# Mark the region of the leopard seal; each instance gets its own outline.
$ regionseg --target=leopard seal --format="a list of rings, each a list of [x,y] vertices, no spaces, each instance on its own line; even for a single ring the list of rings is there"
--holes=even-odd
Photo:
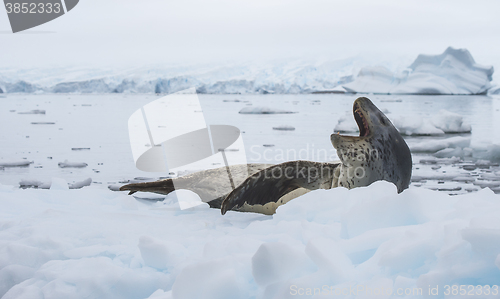
[[[281,205],[312,190],[321,189],[329,189],[341,186],[349,189],[366,186],[378,180],[385,180],[396,184],[398,194],[409,186],[412,169],[412,160],[410,150],[403,138],[388,118],[366,97],[360,97],[353,102],[353,114],[359,129],[359,136],[351,136],[332,134],[330,140],[340,160],[336,162],[291,161],[275,165],[259,164],[237,165],[231,166],[231,173],[235,173],[235,181],[242,182],[235,186],[229,184],[224,179],[217,179],[228,175],[226,167],[202,171],[181,177],[153,182],[130,184],[121,187],[120,191],[128,191],[132,194],[138,191],[168,194],[177,189],[188,189],[198,194],[203,202],[207,202],[212,208],[220,208],[223,215],[230,210],[245,212],[255,212],[270,215]]]

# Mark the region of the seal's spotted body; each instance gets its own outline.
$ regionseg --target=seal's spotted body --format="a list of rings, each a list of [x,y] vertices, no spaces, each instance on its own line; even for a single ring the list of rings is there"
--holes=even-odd
[[[202,200],[214,208],[220,208],[223,215],[229,210],[273,214],[279,206],[314,189],[328,189],[339,186],[350,188],[367,186],[378,180],[385,180],[396,184],[399,193],[407,188],[410,182],[412,163],[410,151],[403,138],[385,115],[367,98],[361,97],[354,102],[353,113],[359,128],[360,136],[347,136],[336,134],[331,135],[331,141],[339,157],[341,162],[325,163],[306,161],[291,161],[272,166],[261,164],[239,165],[231,166],[231,173],[237,173],[235,181],[237,183],[234,189],[227,183],[227,171],[226,167],[199,172],[189,176],[148,183],[131,184],[123,186],[119,190],[131,190],[130,194],[139,191],[167,194],[176,189],[188,189],[198,194]],[[241,176],[243,167],[247,167],[248,175],[246,179]]]

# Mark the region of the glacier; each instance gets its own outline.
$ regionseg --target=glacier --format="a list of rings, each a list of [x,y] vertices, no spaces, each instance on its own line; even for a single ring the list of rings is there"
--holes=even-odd
[[[483,66],[476,63],[470,53],[467,49],[455,49],[449,46],[441,55],[419,55],[415,61],[410,65],[408,69],[398,74],[394,73],[382,66],[372,66],[363,68],[353,82],[343,85],[344,89],[349,92],[358,93],[393,94],[432,94],[439,95],[443,94],[464,95],[469,95],[486,94],[488,90],[492,87],[491,83],[494,70],[493,66]]]
[[[0,92],[10,93],[147,93],[168,94],[194,87],[200,94],[289,94],[312,93],[346,93],[405,94],[486,94],[492,87],[491,83],[494,67],[478,65],[468,50],[449,47],[441,55],[420,55],[410,65],[411,59],[392,56],[383,58],[363,55],[334,61],[317,58],[306,60],[291,60],[264,62],[228,63],[199,65],[152,65],[137,67],[114,67],[90,68],[73,67],[46,69],[32,69],[0,68]],[[496,88],[490,94],[498,93],[500,89]]]

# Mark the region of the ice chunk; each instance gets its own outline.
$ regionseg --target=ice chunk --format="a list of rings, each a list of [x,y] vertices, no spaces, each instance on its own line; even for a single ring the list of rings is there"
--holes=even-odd
[[[443,139],[432,140],[420,141],[409,141],[408,144],[412,152],[436,152],[448,148],[465,148],[470,146],[471,137],[455,136],[456,137],[451,137]]]
[[[50,190],[68,190],[69,188],[68,184],[65,179],[59,178],[52,178],[52,182],[50,188]]]
[[[266,107],[244,107],[238,112],[241,114],[288,114],[297,113],[295,112]]]
[[[273,127],[273,130],[288,131],[294,131],[295,129],[295,127],[287,125],[283,125],[279,126]]]
[[[46,114],[46,112],[47,111],[43,110],[36,109],[34,110],[23,112],[18,112],[18,114]]]
[[[239,267],[232,259],[227,258],[196,263],[186,266],[178,275],[172,287],[172,298],[197,299],[201,298],[208,299],[226,299],[241,298],[245,295],[244,288],[245,284],[241,275],[237,271]]]
[[[27,166],[33,163],[33,161],[24,160],[14,161],[8,161],[0,160],[0,166],[3,167],[20,167]]]
[[[461,115],[442,109],[432,119],[432,124],[437,128],[441,130],[446,133],[466,133],[471,132],[471,125],[467,123]]]
[[[59,167],[64,168],[70,167],[73,168],[82,168],[88,166],[88,164],[83,162],[70,162],[67,160],[63,161],[65,162],[59,162],[58,165]]]
[[[404,135],[441,135],[447,133],[471,133],[471,126],[465,121],[463,116],[443,109],[439,111],[440,112],[430,118],[417,116],[418,115],[407,115],[395,117],[391,119],[395,127]]]
[[[19,182],[20,188],[30,188],[32,187],[42,189],[49,189],[51,185],[51,182],[43,182],[38,180],[24,179]]]
[[[467,241],[472,245],[472,250],[494,261],[500,253],[500,229],[489,229],[471,228],[461,230],[462,238]]]
[[[259,285],[264,286],[270,285],[277,282],[295,277],[308,266],[309,260],[305,254],[286,244],[278,242],[262,244],[252,258],[252,273],[255,280]]]
[[[329,274],[334,284],[346,281],[351,279],[354,271],[354,268],[350,259],[342,250],[339,246],[337,242],[331,239],[321,238],[317,238],[309,241],[305,250],[307,254],[314,262],[318,267],[318,268],[323,270]]]
[[[171,254],[167,248],[166,244],[158,240],[146,236],[142,236],[139,240],[139,248],[143,259],[146,265],[159,269],[166,269],[167,267],[172,265],[172,259],[170,256]]]
[[[445,133],[444,131],[438,128],[431,123],[428,119],[420,117],[416,115],[406,115],[404,116],[398,116],[391,119],[392,122],[402,135],[441,135]]]
[[[92,180],[91,178],[87,178],[87,179],[77,182],[74,183],[69,186],[70,189],[79,189],[88,186],[90,186],[92,182]]]
[[[488,160],[492,162],[499,162],[500,160],[500,144],[489,142],[484,142],[482,143],[476,144],[473,149],[473,157],[475,158]]]

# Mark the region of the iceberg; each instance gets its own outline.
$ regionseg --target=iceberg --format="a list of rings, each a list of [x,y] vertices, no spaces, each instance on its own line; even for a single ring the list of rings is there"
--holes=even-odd
[[[491,88],[489,91],[488,89],[488,94],[491,95],[500,95],[500,86],[495,86],[497,87]]]
[[[343,86],[348,92],[363,93],[390,94],[444,94],[469,95],[486,94],[491,87],[492,76],[494,71],[493,66],[485,66],[477,64],[470,53],[467,49],[455,49],[449,46],[441,55],[419,55],[415,61],[409,66],[409,69],[399,74],[395,74],[382,66],[370,67],[366,67],[361,70],[356,80]]]

